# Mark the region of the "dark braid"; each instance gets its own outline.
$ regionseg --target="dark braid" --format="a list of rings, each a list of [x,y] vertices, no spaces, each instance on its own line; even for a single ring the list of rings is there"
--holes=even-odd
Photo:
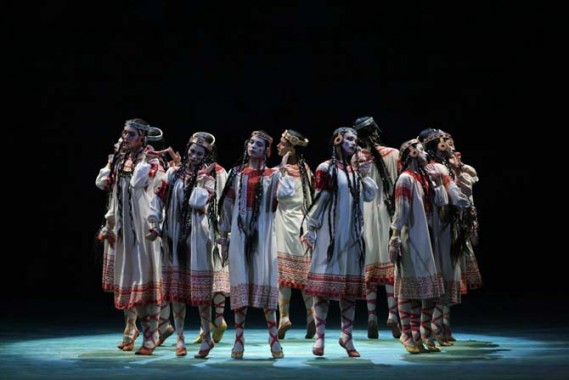
[[[337,169],[336,147],[332,145],[332,158],[330,162],[330,167],[332,168],[332,172],[330,178],[330,191],[332,199],[330,201],[327,206],[328,210],[328,224],[330,239],[328,248],[327,253],[327,260],[331,261],[335,245],[335,223],[337,196]]]
[[[358,244],[360,251],[360,255],[359,262],[361,266],[365,265],[365,242],[361,233],[363,226],[363,222],[362,211],[360,207],[361,178],[357,171],[359,166],[359,162],[356,163],[356,168],[353,168],[347,160],[345,156],[342,156],[344,168],[348,183],[349,190],[352,196],[352,207],[354,214],[354,219],[353,230],[354,236]]]
[[[394,212],[394,204],[393,200],[394,192],[394,184],[388,171],[385,162],[383,158],[376,148],[376,146],[371,146],[370,150],[372,155],[374,159],[374,164],[378,170],[383,187],[384,201],[390,216],[393,216]]]
[[[307,167],[309,167],[303,155],[298,153],[298,165],[301,179],[303,195],[303,211],[305,215],[310,207],[310,201],[313,197],[314,191],[312,180],[309,176],[308,172]]]

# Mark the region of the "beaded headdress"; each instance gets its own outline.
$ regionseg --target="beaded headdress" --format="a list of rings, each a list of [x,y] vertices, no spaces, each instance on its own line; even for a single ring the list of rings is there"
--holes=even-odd
[[[406,150],[413,145],[420,143],[420,142],[418,139],[414,138],[403,143],[400,148],[400,152],[402,153]]]
[[[434,140],[437,140],[441,138],[451,138],[450,134],[447,133],[439,129],[434,129],[432,133],[423,139],[423,144],[427,145],[426,144]]]
[[[284,138],[293,145],[297,146],[306,147],[308,144],[309,140],[306,138],[300,138],[290,133],[290,130],[285,130],[285,131],[282,135],[283,139]]]
[[[273,138],[263,131],[254,131],[251,133],[251,137],[257,136],[267,141],[268,141],[268,145],[271,145],[273,142]]]

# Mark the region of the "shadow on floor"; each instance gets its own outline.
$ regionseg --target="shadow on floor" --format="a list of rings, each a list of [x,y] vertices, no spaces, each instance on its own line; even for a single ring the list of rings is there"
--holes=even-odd
[[[113,309],[110,301],[56,301],[12,302],[10,309],[2,312],[0,331],[0,371],[2,379],[131,379],[177,379],[202,378],[210,380],[221,379],[352,379],[366,376],[383,380],[408,378],[505,379],[567,379],[569,375],[568,351],[569,347],[569,329],[565,326],[566,314],[559,310],[547,313],[540,307],[540,315],[553,317],[546,323],[517,303],[525,300],[473,297],[457,307],[453,314],[453,328],[457,342],[451,347],[443,347],[442,352],[416,355],[408,354],[385,326],[380,325],[380,338],[372,340],[367,338],[365,306],[358,306],[354,335],[355,346],[361,354],[361,358],[349,358],[338,342],[340,330],[338,319],[333,316],[339,313],[332,304],[326,332],[325,356],[314,357],[311,351],[313,340],[304,339],[303,309],[291,309],[291,316],[297,316],[282,343],[285,358],[278,360],[272,359],[268,342],[268,333],[262,320],[261,310],[251,309],[245,331],[245,354],[243,360],[232,360],[230,355],[234,337],[231,312],[226,315],[230,327],[206,360],[192,358],[200,346],[191,344],[198,331],[197,312],[189,308],[185,332],[189,356],[175,357],[175,335],[170,338],[150,356],[140,356],[118,350],[115,345],[121,340],[122,314]]]

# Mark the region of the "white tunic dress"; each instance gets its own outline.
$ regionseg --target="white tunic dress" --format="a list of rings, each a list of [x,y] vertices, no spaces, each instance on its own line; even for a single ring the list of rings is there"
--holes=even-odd
[[[430,227],[432,218],[434,194],[426,194],[421,182],[426,186],[426,179],[417,173],[410,171],[403,171],[396,182],[395,197],[396,206],[392,222],[392,228],[399,230],[402,244],[402,255],[395,267],[394,296],[399,299],[406,300],[418,300],[436,298],[440,297],[444,292],[443,278],[438,269],[434,254],[433,243],[431,237]]]
[[[311,259],[310,253],[300,239],[301,226],[304,222],[305,204],[310,205],[312,201],[309,190],[303,191],[301,176],[298,165],[285,165],[286,174],[281,180],[277,194],[278,204],[275,219],[275,227],[279,268],[279,286],[288,287],[298,289],[304,289],[307,280]],[[312,181],[312,173],[309,167],[304,166],[310,181]],[[309,197],[305,203],[305,194]],[[306,232],[306,224],[302,230]]]
[[[121,170],[115,173],[115,179],[111,189],[112,193],[111,208],[107,214],[108,219],[116,236],[114,261],[112,264],[114,301],[116,309],[129,309],[136,306],[155,305],[160,305],[163,300],[161,273],[160,243],[157,239],[153,242],[144,237],[151,227],[147,221],[150,210],[150,202],[157,181],[164,172],[157,159],[153,159],[148,163],[143,161],[141,154],[134,163],[129,158]],[[110,169],[103,168],[98,175],[108,178],[100,183],[110,186]],[[146,150],[153,149],[148,146]]]
[[[305,293],[327,298],[337,299],[344,298],[365,299],[365,283],[364,264],[360,260],[361,246],[359,242],[363,235],[363,229],[355,230],[357,212],[354,208],[354,199],[351,191],[354,187],[354,175],[351,166],[345,171],[342,164],[338,162],[337,179],[337,189],[335,202],[330,185],[332,171],[331,162],[329,159],[318,166],[315,177],[315,202],[308,215],[308,226],[318,230],[312,254],[312,260],[307,283],[305,289]],[[363,209],[363,203],[374,199],[377,191],[377,186],[373,178],[367,177],[362,179],[359,185],[359,202],[356,207]],[[334,232],[334,247],[330,261],[328,257],[328,250],[331,238],[330,227]]]
[[[247,167],[240,173],[233,177],[232,182],[228,183],[229,189],[224,199],[219,228],[221,232],[230,232],[230,243],[228,249],[228,258],[229,264],[231,309],[235,310],[244,307],[276,309],[278,302],[278,269],[274,223],[276,207],[276,192],[280,175],[279,171],[267,168],[262,173],[258,170]],[[260,179],[262,183],[262,190],[260,194],[258,214],[255,223],[249,224],[254,216],[254,202],[257,195],[256,186]],[[246,232],[253,240],[250,255],[250,262],[247,261],[246,246]],[[239,226],[239,215],[241,219],[241,224],[245,231],[241,230]],[[230,171],[229,178],[232,176]]]
[[[391,216],[385,203],[385,196],[384,186],[377,168],[374,161],[371,169],[370,176],[376,183],[378,187],[377,196],[370,202],[364,203],[364,231],[366,243],[366,267],[365,271],[366,279],[366,283],[378,285],[393,285],[394,279],[394,266],[391,262],[389,257],[388,246],[390,235]],[[398,174],[398,168],[399,150],[388,147],[379,146],[375,148],[384,161],[391,183],[395,184]],[[364,150],[369,159],[373,158],[370,153]],[[395,202],[392,198],[391,202]]]
[[[213,283],[213,293],[221,292],[228,296],[230,289],[228,264],[224,265],[221,255],[221,246],[217,244],[212,245],[213,253],[213,268],[214,272]],[[216,199],[219,200],[227,179],[227,171],[217,163],[215,168],[216,176]],[[212,235],[212,242],[215,242],[218,236],[213,236],[214,232],[213,229],[209,229]]]
[[[210,305],[213,279],[212,247],[207,216],[207,208],[208,202],[214,191],[214,179],[203,169],[198,172],[196,181],[191,193],[186,196],[185,189],[190,178],[189,172],[181,176],[177,175],[179,168],[173,167],[168,170],[167,175],[162,185],[153,198],[152,203],[152,211],[149,217],[149,223],[162,222],[162,231],[163,264],[162,269],[165,300],[197,305]],[[183,219],[184,207],[188,213],[189,223],[187,229],[189,233],[185,238],[183,234]]]

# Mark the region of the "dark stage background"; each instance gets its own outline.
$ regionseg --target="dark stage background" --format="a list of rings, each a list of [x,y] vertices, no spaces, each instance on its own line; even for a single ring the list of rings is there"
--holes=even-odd
[[[480,181],[473,190],[481,224],[481,241],[476,250],[485,285],[471,297],[565,295],[559,249],[553,247],[554,236],[540,209],[551,209],[556,192],[543,189],[547,179],[534,163],[541,147],[531,148],[545,127],[541,118],[546,106],[543,96],[549,73],[544,62],[545,7],[457,2],[434,8],[408,3],[390,7],[376,5],[374,9],[351,2],[264,2],[247,6],[233,2],[177,2],[155,1],[101,2],[48,1],[35,3],[34,7],[6,5],[8,32],[4,58],[8,124],[3,127],[3,144],[9,155],[5,157],[4,202],[8,205],[5,232],[3,291],[5,299],[107,299],[110,306],[112,298],[100,289],[100,250],[94,239],[104,213],[106,195],[95,187],[94,180],[128,118],[140,117],[163,130],[168,144],[181,151],[192,132],[204,130],[217,135],[220,163],[228,168],[239,158],[244,140],[252,130],[265,129],[277,140],[285,128],[300,130],[311,140],[307,156],[313,167],[329,157],[328,138],[336,127],[350,125],[358,116],[373,115],[383,129],[385,144],[396,147],[425,128],[436,127],[452,133],[465,161],[478,169]],[[275,153],[272,164],[279,163]]]

